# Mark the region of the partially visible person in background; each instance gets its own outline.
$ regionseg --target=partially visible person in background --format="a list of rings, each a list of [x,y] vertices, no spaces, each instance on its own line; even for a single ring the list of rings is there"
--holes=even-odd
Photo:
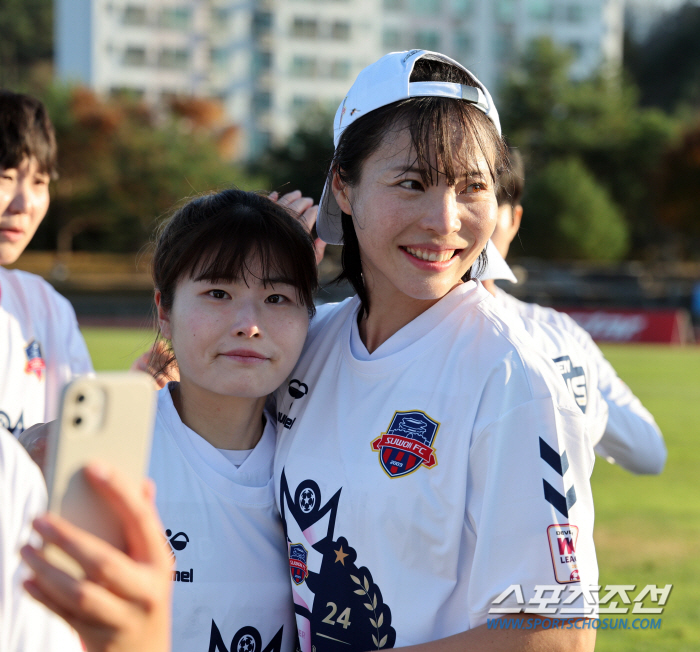
[[[22,581],[26,575],[21,566],[20,548],[30,539],[32,520],[45,512],[47,499],[45,485],[39,470],[19,444],[5,429],[0,428],[0,539],[0,649],[4,652],[70,652],[82,650],[77,636],[66,623],[28,595],[22,587]]]
[[[579,344],[587,359],[587,367],[596,369],[598,388],[608,406],[608,419],[603,436],[594,448],[597,454],[635,474],[660,474],[664,467],[667,453],[662,435],[653,417],[616,373],[590,335],[568,315],[547,307],[521,301],[496,286],[494,279],[484,279],[483,284],[501,306],[518,314],[525,319],[547,325],[560,333],[567,333]],[[497,192],[498,212],[496,227],[491,239],[502,257],[506,258],[511,243],[519,231],[523,214],[521,201],[524,190],[524,167],[522,157],[518,151],[511,148],[509,152],[511,166],[501,178],[501,183]],[[565,379],[573,380],[576,374],[571,364],[567,369],[565,360],[555,361],[562,369]],[[570,389],[574,388],[574,384],[568,382]]]
[[[0,89],[0,331],[2,338],[0,349],[0,424],[18,438],[29,426],[56,419],[61,387],[74,376],[92,371],[92,364],[71,304],[39,276],[18,270],[6,270],[5,266],[15,263],[28,245],[46,214],[50,203],[49,182],[57,177],[56,159],[57,155],[54,129],[44,105],[36,98]]]

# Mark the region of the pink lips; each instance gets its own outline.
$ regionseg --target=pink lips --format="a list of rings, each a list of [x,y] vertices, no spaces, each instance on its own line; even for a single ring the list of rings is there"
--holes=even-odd
[[[259,364],[264,362],[269,359],[265,356],[252,350],[246,349],[239,348],[228,351],[219,354],[235,361],[250,364]]]
[[[9,227],[0,227],[0,240],[3,240],[11,242],[17,242],[22,240],[25,234],[23,230],[21,229]]]

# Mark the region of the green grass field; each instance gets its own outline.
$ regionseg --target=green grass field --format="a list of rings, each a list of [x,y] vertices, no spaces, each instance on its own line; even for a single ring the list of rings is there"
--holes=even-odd
[[[634,476],[598,458],[592,480],[596,509],[596,539],[601,585],[616,584],[635,585],[639,588],[628,595],[633,599],[646,584],[675,585],[663,614],[661,629],[641,631],[599,630],[596,649],[602,652],[655,652],[659,651],[696,652],[700,649],[700,564],[695,546],[700,542],[700,348],[682,348],[636,345],[608,346],[602,348],[620,375],[655,416],[667,442],[668,460],[664,473],[657,477]],[[85,328],[83,331],[96,368],[100,370],[128,368],[132,360],[149,347],[154,338],[152,332],[126,329]],[[636,616],[629,613],[629,627]],[[660,616],[641,616],[655,619]]]

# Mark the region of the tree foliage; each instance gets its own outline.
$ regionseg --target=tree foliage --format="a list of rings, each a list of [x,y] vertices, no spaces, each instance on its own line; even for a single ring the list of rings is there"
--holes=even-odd
[[[333,115],[319,108],[310,112],[301,122],[286,144],[269,148],[250,168],[253,173],[265,175],[271,179],[272,187],[282,193],[297,189],[319,202],[334,149],[332,134]]]
[[[58,242],[69,248],[126,252],[138,250],[150,237],[157,219],[171,210],[182,198],[234,185],[246,189],[263,188],[267,185],[263,179],[254,179],[222,160],[211,129],[200,128],[191,116],[184,118],[158,116],[140,103],[127,100],[102,101],[85,89],[51,88],[44,98],[56,129],[59,155],[59,179],[52,191],[52,201],[46,220],[32,243],[32,248],[53,249]]]
[[[53,0],[1,0],[0,9],[0,86],[15,86],[25,78],[30,69],[38,64],[49,62],[53,53]]]
[[[635,255],[648,254],[659,234],[650,194],[650,183],[664,151],[678,131],[678,122],[657,108],[639,108],[637,88],[620,77],[602,74],[583,81],[571,81],[568,76],[571,55],[545,38],[533,42],[503,86],[499,106],[505,133],[511,144],[520,148],[525,155],[528,175],[543,170],[553,161],[565,158],[576,158],[620,209],[632,236],[632,250]],[[527,211],[525,221],[541,219],[539,215]],[[528,254],[528,241],[523,233],[523,251]]]
[[[626,64],[641,92],[641,101],[643,105],[660,107],[667,111],[674,111],[681,105],[689,105],[696,110],[700,108],[700,5],[688,2],[662,20],[642,43],[627,42]]]
[[[525,221],[521,230],[529,244],[528,253],[547,258],[570,260],[578,259],[603,261],[620,259],[626,253],[628,246],[628,232],[623,216],[606,191],[579,160],[574,157],[550,162],[528,182],[529,188],[527,197],[524,203],[524,215],[537,215],[537,219]]]

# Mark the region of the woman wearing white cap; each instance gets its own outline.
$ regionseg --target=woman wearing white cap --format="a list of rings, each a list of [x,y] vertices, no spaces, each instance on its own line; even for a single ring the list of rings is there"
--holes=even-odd
[[[335,116],[335,154],[319,210],[318,233],[327,243],[344,244],[342,276],[353,284],[358,296],[320,311],[311,326],[305,350],[287,386],[277,391],[278,447],[274,472],[290,558],[290,570],[301,652],[379,649],[423,644],[424,650],[507,649],[592,649],[595,641],[593,600],[587,587],[597,584],[598,575],[592,538],[593,510],[589,479],[594,460],[582,416],[549,362],[533,350],[524,332],[501,316],[487,292],[473,279],[495,224],[498,175],[506,160],[497,112],[486,88],[457,62],[436,53],[418,50],[387,55],[361,72]]]

